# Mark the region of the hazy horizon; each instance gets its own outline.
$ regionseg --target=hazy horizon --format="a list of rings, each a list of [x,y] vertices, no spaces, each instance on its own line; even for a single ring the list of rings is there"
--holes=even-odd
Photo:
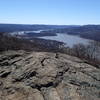
[[[66,26],[78,26],[91,25],[100,25],[100,24],[45,24],[41,23],[43,24],[33,23],[34,24],[30,23],[26,24],[28,23],[0,23],[1,24],[10,24],[14,25],[12,24],[21,25],[56,25],[61,26],[59,25]]]

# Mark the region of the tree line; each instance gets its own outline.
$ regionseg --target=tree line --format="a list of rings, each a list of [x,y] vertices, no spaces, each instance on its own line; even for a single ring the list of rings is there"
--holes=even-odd
[[[93,41],[89,42],[89,44],[84,44],[78,43],[80,44],[75,44],[72,48],[68,47],[67,48],[63,48],[63,52],[68,54],[74,56],[78,57],[82,59],[86,62],[91,64],[99,68],[100,68],[100,42],[96,41]]]

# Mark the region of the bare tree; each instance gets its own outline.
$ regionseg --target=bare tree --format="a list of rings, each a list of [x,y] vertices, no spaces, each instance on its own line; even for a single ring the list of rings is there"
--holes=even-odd
[[[73,51],[74,55],[75,55],[82,58],[85,57],[86,53],[86,46],[83,44],[80,43],[73,46]]]
[[[100,42],[96,41],[91,41],[87,47],[86,52],[86,54],[89,59],[94,59],[95,61],[98,57],[99,56],[100,58]]]

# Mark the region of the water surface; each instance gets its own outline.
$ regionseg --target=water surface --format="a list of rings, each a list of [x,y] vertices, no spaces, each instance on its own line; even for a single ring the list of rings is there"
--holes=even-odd
[[[90,40],[82,38],[78,36],[71,35],[65,34],[57,33],[57,36],[49,36],[39,37],[43,39],[54,40],[58,41],[63,42],[68,46],[72,47],[74,44],[83,43],[83,44],[87,44]]]

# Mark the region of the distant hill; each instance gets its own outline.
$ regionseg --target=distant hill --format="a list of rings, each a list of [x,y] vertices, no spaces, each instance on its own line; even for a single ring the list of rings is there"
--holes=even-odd
[[[35,24],[31,25],[19,24],[0,24],[0,32],[8,32],[21,31],[31,31],[42,30],[53,29],[66,28],[73,27],[73,25],[41,25]]]
[[[70,35],[77,35],[84,38],[87,38],[87,39],[92,39],[92,40],[100,41],[100,25],[84,25],[84,26],[78,26],[78,27],[69,27],[69,28],[63,28],[63,29],[55,29],[50,31],[51,33],[66,33]],[[52,32],[51,32],[52,31]]]
[[[99,41],[100,41],[100,25],[85,25],[81,26],[77,25],[41,25],[35,24],[31,25],[19,24],[0,24],[0,32],[8,32],[23,31],[30,31],[45,30],[41,33],[45,33],[41,35],[45,36],[44,35],[44,34],[53,35],[51,34],[55,35],[55,33],[66,33],[72,35],[77,35],[81,37],[94,40]],[[33,34],[28,34],[31,35],[33,36]],[[39,34],[36,35],[40,36]]]
[[[81,37],[94,40],[99,41],[100,41],[100,25],[84,25],[86,26],[76,27],[78,28],[73,28],[68,31],[68,34],[79,35]]]

